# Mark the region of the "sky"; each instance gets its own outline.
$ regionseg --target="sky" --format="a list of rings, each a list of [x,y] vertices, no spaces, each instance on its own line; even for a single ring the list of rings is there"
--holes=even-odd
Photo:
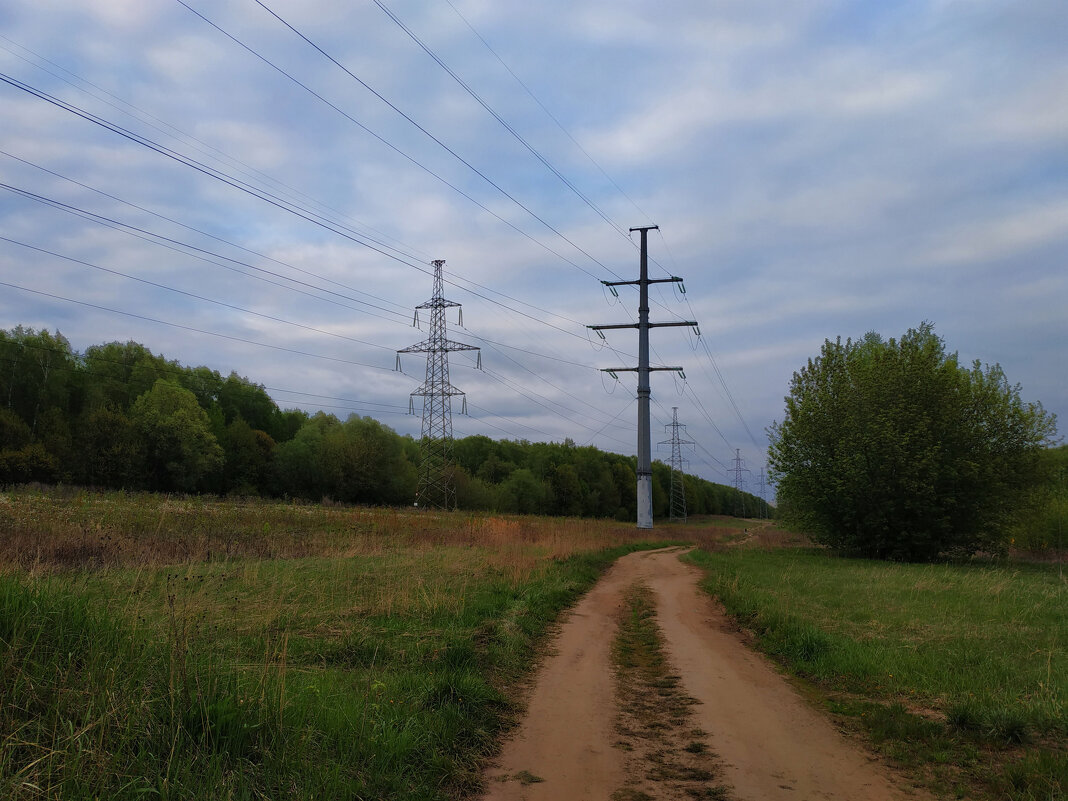
[[[686,428],[688,471],[727,484],[744,465],[748,490],[759,493],[769,425],[782,418],[790,379],[829,338],[899,335],[927,320],[963,362],[999,363],[1023,396],[1068,421],[1068,47],[1068,5],[1061,0],[918,0],[884,3],[831,0],[598,0],[519,3],[508,0],[13,0],[0,6],[0,329],[22,325],[62,332],[75,348],[131,339],[184,364],[237,373],[265,386],[281,407],[373,416],[401,433],[420,435],[419,397],[411,416],[408,397],[424,380],[425,358],[396,351],[427,339],[429,318],[412,328],[414,309],[433,294],[431,260],[444,259],[444,297],[462,305],[463,326],[450,308],[447,337],[482,349],[450,354],[451,383],[466,394],[467,415],[454,398],[454,434],[590,444],[627,455],[636,453],[636,374],[605,375],[600,368],[637,366],[637,332],[609,330],[603,343],[585,326],[635,322],[638,291],[601,285],[639,277],[638,227],[649,225],[650,277],[684,279],[651,289],[652,322],[697,321],[700,330],[669,326],[651,332],[652,364],[685,369],[652,374],[653,456],[667,461],[673,406]]]

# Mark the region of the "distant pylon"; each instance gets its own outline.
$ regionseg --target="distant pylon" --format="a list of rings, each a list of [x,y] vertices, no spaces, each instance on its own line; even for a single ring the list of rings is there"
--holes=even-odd
[[[457,395],[464,396],[461,414],[466,412],[466,396],[450,384],[448,355],[449,351],[481,351],[478,347],[447,339],[445,309],[462,305],[448,300],[443,297],[442,269],[445,260],[435,260],[430,263],[434,269],[433,297],[417,307],[413,324],[418,325],[418,309],[430,309],[430,335],[424,341],[397,351],[397,369],[400,370],[400,353],[427,353],[425,382],[410,394],[409,412],[414,414],[414,396],[423,396],[421,446],[422,455],[416,501],[417,505],[434,508],[453,509],[456,505],[451,449],[453,436],[451,398]],[[481,352],[477,366],[481,367]]]
[[[732,460],[734,465],[731,471],[733,474],[733,486],[738,491],[742,506],[742,517],[746,516],[744,492],[745,480],[744,474],[751,472],[748,468],[744,467],[744,461],[740,454],[740,449],[736,449],[736,457]]]
[[[762,506],[759,516],[762,518],[767,516],[767,503],[765,495],[766,489],[766,480],[765,469],[762,467],[759,475],[759,496],[762,502]]]
[[[664,426],[672,431],[671,439],[658,444],[670,444],[672,449],[670,464],[671,469],[670,520],[685,521],[687,517],[684,480],[684,461],[682,457],[682,445],[693,445],[693,441],[680,438],[680,429],[684,429],[685,425],[678,423],[678,407],[673,407],[673,418],[672,423]]]

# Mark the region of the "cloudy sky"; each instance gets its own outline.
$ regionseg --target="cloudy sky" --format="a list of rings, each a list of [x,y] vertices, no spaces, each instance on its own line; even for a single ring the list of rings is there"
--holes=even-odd
[[[445,259],[445,295],[463,306],[463,328],[450,312],[450,338],[482,347],[482,372],[468,353],[452,355],[452,381],[467,394],[469,416],[454,418],[455,433],[576,442],[634,454],[635,377],[621,372],[617,383],[597,368],[636,364],[636,332],[610,331],[605,346],[583,326],[636,320],[637,293],[624,286],[616,299],[599,283],[638,277],[637,226],[650,224],[651,276],[685,278],[685,295],[665,283],[652,292],[653,321],[698,320],[702,338],[681,327],[653,331],[653,362],[685,367],[685,381],[667,372],[653,375],[654,443],[676,407],[692,441],[691,471],[722,482],[738,448],[756,489],[769,423],[780,418],[790,377],[828,338],[901,333],[925,320],[967,361],[998,362],[1023,394],[1068,421],[1068,272],[1068,5],[1062,0],[916,0],[891,3],[796,0],[512,2],[508,0],[13,0],[0,6],[0,282],[0,327],[58,328],[77,348],[130,338],[185,364],[202,364],[264,384],[281,406],[373,415],[404,434],[420,432],[407,400],[424,378],[422,357],[406,354],[397,373],[394,352],[428,336],[411,326],[413,307],[431,297],[430,259]]]

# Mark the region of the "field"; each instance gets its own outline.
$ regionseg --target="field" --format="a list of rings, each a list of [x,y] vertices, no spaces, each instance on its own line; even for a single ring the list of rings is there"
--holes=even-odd
[[[506,517],[69,491],[23,491],[2,496],[0,511],[0,798],[160,798],[445,798],[465,794],[478,784],[478,760],[514,716],[514,688],[526,674],[548,625],[620,554],[640,546],[634,526],[598,521]]]
[[[112,493],[29,489],[0,495],[0,798],[462,798],[478,791],[484,761],[517,718],[522,690],[558,614],[592,586],[618,555],[648,546],[630,523]],[[841,559],[803,547],[804,539],[750,522],[720,518],[657,526],[656,537],[701,545],[688,558],[708,572],[705,584],[758,646],[799,677],[799,688],[840,722],[945,797],[1048,801],[1065,797],[1068,780],[1068,585],[1058,564],[903,565]]]
[[[834,558],[815,550],[754,547],[711,554],[696,552],[688,558],[708,571],[705,589],[720,598],[737,623],[755,633],[758,646],[814,686],[814,696],[895,760],[926,776],[929,785],[948,796],[1046,800],[1066,797],[1068,781],[1068,584],[1057,565],[1005,564],[965,565],[909,565]]]

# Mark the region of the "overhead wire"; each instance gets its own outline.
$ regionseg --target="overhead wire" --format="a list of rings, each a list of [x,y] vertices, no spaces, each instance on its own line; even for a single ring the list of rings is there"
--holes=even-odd
[[[282,324],[345,340],[351,342],[392,352],[395,350],[379,344],[337,333],[245,308],[130,274],[109,268],[0,235],[0,240],[73,263],[197,300]]]
[[[337,303],[331,300],[291,286],[266,279],[260,273],[267,275],[324,293],[395,315],[395,317],[387,317],[345,304],[336,304],[355,311],[359,311],[390,322],[406,321],[409,316],[380,306],[263,268],[136,226],[17,187],[0,182],[0,188],[26,198],[105,226],[150,243],[246,276],[258,279],[275,286],[320,300]],[[209,256],[255,271],[254,275],[212,260]],[[304,273],[320,279],[320,276],[300,270]]]
[[[380,0],[372,1],[428,55],[443,69],[503,127],[577,196],[615,230],[629,240],[629,236],[554,166],[458,75],[401,20]]]
[[[407,308],[387,299],[344,284],[247,247],[197,227],[189,225],[166,215],[114,195],[4,150],[0,148],[0,154],[14,160],[91,192],[175,225],[189,231],[227,245],[236,249],[282,266],[299,273],[313,277],[404,310],[407,316]],[[82,210],[86,214],[92,213]]]
[[[538,98],[530,88],[512,69],[482,35],[459,10],[451,0],[446,0],[447,3],[468,28],[531,98],[546,114],[575,146],[631,205],[644,217],[648,219],[649,215],[634,201],[604,169],[576,139],[544,103]]]
[[[575,243],[551,224],[515,197],[439,138],[345,66],[329,53],[260,0],[253,0],[279,22],[398,114],[509,200],[514,203],[547,228],[604,269],[609,269],[597,259]],[[597,276],[578,265],[567,260],[571,264],[593,278]],[[558,257],[563,258],[560,254],[554,252]]]
[[[257,341],[178,323],[158,319],[152,317],[71,298],[7,282],[0,281],[1,286],[40,296],[110,313],[129,317],[178,329],[288,353],[345,364],[392,372],[392,368],[353,360],[313,353]]]
[[[492,303],[496,303],[498,305],[502,306],[502,308],[507,308],[505,309],[509,308],[503,304],[498,303],[500,302],[495,301],[491,298],[488,298],[484,296],[479,295],[479,296],[488,301]],[[532,354],[533,356],[533,352],[527,351],[524,350],[526,349],[517,348],[516,350],[520,352],[527,352]],[[718,367],[715,364],[714,360],[712,360],[711,355],[712,354],[708,354],[710,359],[712,362],[714,367]],[[738,412],[736,403],[732,404],[734,405],[735,410],[739,415],[740,417],[740,412]],[[544,322],[544,321],[537,318],[530,318],[536,320],[539,322]],[[755,438],[752,437],[752,434],[750,430],[749,435],[750,433],[750,438],[753,439],[753,440],[755,444]],[[723,381],[725,390],[729,393],[729,387],[728,389],[725,385],[725,381],[724,383]],[[467,290],[466,287],[459,286],[461,287],[459,288],[465,289],[465,291],[469,291],[471,290]],[[362,242],[359,242],[359,244],[362,244],[366,246],[366,243]],[[502,347],[510,347],[512,346],[503,345],[503,343],[500,343],[504,346]],[[404,254],[406,255],[410,258],[412,258],[410,254]],[[707,344],[705,344],[706,352],[707,350]],[[317,222],[313,220],[313,222],[316,222],[316,224],[321,224]],[[31,94],[36,94],[35,92],[31,92]],[[731,400],[733,401],[733,396],[731,396]],[[744,425],[744,417],[742,420],[742,421]],[[321,288],[317,288],[321,291],[322,291]],[[6,81],[9,83],[11,83],[11,81]],[[20,86],[19,86],[18,88],[24,88]],[[722,381],[722,376],[720,373],[720,375]],[[415,265],[408,265],[411,266],[417,266]],[[17,83],[12,85],[16,85],[17,87]],[[375,248],[371,248],[376,250],[378,250]],[[748,426],[746,426],[746,427],[748,431]],[[493,290],[487,290],[490,291],[495,291]],[[141,142],[137,142],[140,144],[141,144]],[[292,280],[290,279],[286,278],[288,279],[286,280]],[[540,354],[543,356],[544,356],[544,354]],[[41,98],[44,99],[48,99],[46,98]],[[576,321],[571,321],[574,322],[578,322]],[[96,120],[92,120],[90,121],[94,121]],[[211,177],[215,177],[217,176],[213,176]],[[291,209],[287,209],[285,210],[289,210]],[[512,311],[515,311],[513,310],[509,309]],[[549,357],[547,358],[551,358],[553,357]],[[181,2],[181,0],[178,1]],[[182,4],[185,5],[185,3]],[[41,96],[39,95],[38,95],[39,97]],[[426,272],[425,269],[424,272]],[[475,293],[476,295],[478,294],[476,293]],[[384,254],[387,255],[389,254]],[[392,304],[395,305],[397,304]],[[692,306],[691,309],[692,311]],[[569,333],[571,332],[566,332]],[[383,346],[378,346],[381,347]],[[565,360],[560,360],[563,361]],[[586,365],[581,365],[584,366]],[[589,368],[592,369],[594,368]]]
[[[536,310],[544,314],[547,314],[551,316],[566,320],[576,325],[581,327],[583,325],[581,322],[568,318],[557,313],[542,308],[523,300],[514,297],[507,294],[491,288],[470,280],[466,279],[459,275],[454,273],[455,276],[462,281],[469,283],[474,286],[475,286],[484,291],[493,293],[505,298],[515,303],[518,303],[527,306]],[[191,11],[199,16],[203,19],[209,24],[216,28],[225,35],[232,39],[243,47],[251,52],[255,55],[263,60],[267,63],[279,70],[280,72],[293,80],[304,88],[308,88],[302,84],[283,70],[272,63],[268,61],[242,42],[239,41],[234,37],[225,31],[224,31],[212,22],[204,17],[194,10],[190,8]],[[520,231],[518,232],[522,233],[533,241],[545,248],[549,252],[568,263],[575,267],[579,269],[583,269],[579,265],[575,264],[560,254],[550,248],[549,248],[539,241],[534,239],[524,232]],[[491,215],[495,216],[503,222],[509,225],[512,225],[508,221],[501,218],[489,209],[483,205],[473,198],[471,198],[464,193],[460,190],[457,190],[463,195],[474,202],[478,205],[484,210],[491,214]],[[454,281],[447,281],[458,288],[463,289],[466,291],[471,291],[461,283],[457,283]],[[380,244],[384,247],[391,247],[385,243],[373,238],[368,237],[369,240],[375,242],[376,244]],[[408,266],[412,266],[417,268],[428,274],[431,272],[418,265],[409,263]],[[438,178],[448,185],[453,188],[452,185],[442,179],[435,172],[434,174],[431,170],[431,174]],[[365,234],[361,234],[358,232],[351,230],[353,229],[348,229],[353,233],[359,236],[366,236]],[[244,163],[231,157],[227,156],[231,160],[237,163],[242,164]],[[416,257],[410,253],[403,254],[410,258],[415,259]],[[67,109],[68,110],[77,109],[77,107],[72,104],[67,104],[72,107]],[[331,207],[325,205],[320,203],[316,202],[316,205],[324,206],[326,208],[330,209]],[[308,220],[317,224],[321,224],[318,220]],[[194,137],[187,137],[193,139],[193,141],[200,142],[200,140],[198,140]],[[318,96],[314,91],[308,89],[313,95]],[[334,229],[329,226],[323,226],[328,228],[328,230],[334,230]],[[162,130],[157,126],[152,126],[157,130]],[[179,130],[169,125],[167,126],[175,130]],[[223,151],[218,151],[217,149],[213,148],[211,149],[215,150],[220,153]],[[329,105],[333,105],[327,101],[323,100]],[[365,243],[357,241],[358,244],[365,244]],[[396,249],[393,249],[397,252],[403,252]],[[590,275],[593,277],[597,277],[591,273]],[[418,162],[413,162],[420,166]],[[263,173],[259,173],[259,171],[255,171],[260,174],[263,175]],[[284,184],[280,184],[283,186],[288,186]],[[356,122],[357,125],[360,125],[360,123]],[[335,233],[340,233],[335,230]],[[343,114],[345,113],[343,112],[338,111]],[[281,183],[276,181],[275,181],[275,183]],[[179,3],[182,0],[178,0]],[[68,80],[67,83],[71,83]],[[90,84],[94,86],[96,84]],[[42,99],[46,99],[43,96]],[[120,128],[122,126],[116,126]],[[164,147],[161,144],[160,147]],[[93,191],[99,191],[98,189]],[[305,197],[309,197],[306,194]],[[306,216],[305,219],[309,219]],[[370,227],[369,225],[364,227]],[[48,72],[52,75],[53,73]],[[112,104],[108,104],[110,105],[115,106]],[[326,280],[331,280],[329,279],[323,279]],[[40,97],[42,95],[37,95]],[[124,100],[120,102],[125,102]],[[158,119],[157,117],[153,119]],[[150,139],[146,141],[151,141]],[[18,158],[17,156],[13,158]],[[217,177],[216,175],[212,177]],[[303,194],[302,192],[298,194]],[[289,208],[285,210],[290,210]],[[330,220],[326,222],[331,222]],[[405,247],[410,247],[409,245]],[[290,264],[286,266],[291,266]],[[342,284],[341,286],[346,286]],[[205,234],[210,235],[211,234]],[[28,51],[31,52],[33,51]],[[208,168],[211,169],[213,168]],[[270,176],[265,176],[268,177]],[[520,229],[515,229],[518,230]],[[226,240],[221,240],[224,241]]]
[[[98,125],[218,180],[326,229],[389,258],[431,276],[431,271],[416,262],[408,261],[363,240],[359,234],[346,232],[321,219],[317,219],[310,213],[292,208],[279,199],[272,199],[258,190],[197,161],[97,116],[0,72],[0,80]],[[503,307],[514,313],[548,326],[571,336],[584,340],[585,337],[518,309],[512,308],[479,292],[449,280],[448,283],[486,301]]]
[[[137,112],[140,117],[58,74],[49,70],[2,45],[0,48],[81,92],[89,95],[122,113],[166,135],[189,144],[199,152],[218,161],[236,165],[238,172],[249,177],[258,176],[263,180],[302,197],[313,204],[334,214],[341,219],[347,219],[387,239],[391,239],[409,250],[419,250],[394,238],[363,221],[358,220],[266,173],[192,135],[110,92],[96,84],[50,60],[44,56],[0,34],[1,39],[31,54],[35,57],[96,90],[100,93]]]
[[[330,107],[371,136],[402,157],[473,203],[490,215],[554,255],[595,278],[596,276],[552,249],[530,234],[504,218],[469,194],[434,171],[365,125],[307,85],[205,16],[190,6],[183,0],[175,0],[196,16],[257,58]],[[574,247],[603,268],[609,269],[538,216],[533,216]]]

